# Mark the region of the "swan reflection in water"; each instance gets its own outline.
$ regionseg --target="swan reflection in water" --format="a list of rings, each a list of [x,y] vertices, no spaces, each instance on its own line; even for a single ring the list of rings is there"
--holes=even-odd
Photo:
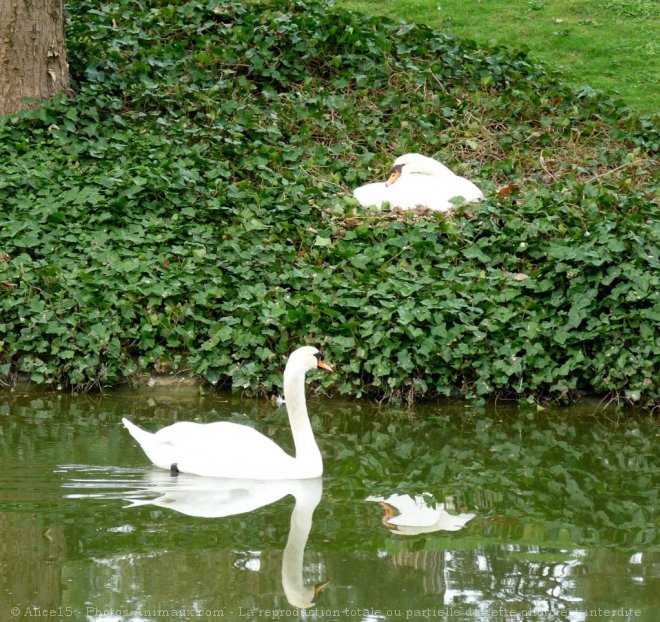
[[[221,518],[250,512],[275,502],[290,494],[295,501],[291,516],[289,534],[283,553],[281,575],[283,590],[290,604],[301,609],[312,607],[322,590],[327,586],[327,582],[305,587],[303,576],[303,565],[305,548],[312,525],[313,514],[321,499],[323,487],[321,478],[301,480],[276,480],[272,481],[214,478],[180,475],[163,484],[163,473],[153,473],[154,480],[162,482],[141,492],[149,494],[162,493],[157,498],[138,498],[131,496],[131,507],[152,505],[173,510],[189,516],[207,518]]]
[[[432,502],[429,493],[414,496],[406,494],[393,494],[387,498],[375,496],[370,496],[365,500],[379,503],[385,511],[382,522],[391,532],[400,535],[415,535],[440,531],[457,531],[463,528],[468,521],[475,517],[475,513],[467,513],[451,514],[445,509],[445,504]]]
[[[121,492],[121,499],[131,502],[126,508],[150,505],[168,509],[193,517],[208,518],[221,518],[250,512],[275,502],[291,494],[295,501],[291,516],[289,533],[282,557],[281,578],[284,594],[291,605],[303,609],[313,606],[321,591],[327,586],[327,582],[306,586],[303,577],[303,566],[305,549],[312,526],[313,514],[322,497],[323,486],[321,478],[298,480],[251,480],[205,477],[181,474],[175,477],[160,471],[152,471],[141,480],[131,480],[133,490]],[[98,488],[100,481],[74,480],[65,486],[70,487]],[[103,496],[97,493],[87,494],[69,494],[68,498],[96,497]],[[116,498],[118,491],[111,495]],[[72,467],[64,467],[68,472]],[[129,483],[124,479],[123,486]]]

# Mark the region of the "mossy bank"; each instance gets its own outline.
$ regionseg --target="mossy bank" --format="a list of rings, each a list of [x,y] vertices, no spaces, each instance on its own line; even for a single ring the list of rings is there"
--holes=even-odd
[[[657,200],[657,127],[604,96],[557,85],[522,55],[502,49],[480,49],[420,26],[398,24],[329,8],[321,2],[120,2],[69,2],[68,45],[76,95],[0,121],[0,374],[8,383],[17,372],[37,382],[84,388],[112,385],[141,372],[175,370],[254,392],[272,392],[280,381],[283,356],[303,341],[323,346],[339,370],[323,389],[356,396],[416,398],[449,395],[568,399],[582,390],[653,406],[660,397],[659,225]],[[408,150],[434,155],[481,185],[487,200],[451,215],[374,213],[357,208],[349,189],[384,173],[393,157]]]

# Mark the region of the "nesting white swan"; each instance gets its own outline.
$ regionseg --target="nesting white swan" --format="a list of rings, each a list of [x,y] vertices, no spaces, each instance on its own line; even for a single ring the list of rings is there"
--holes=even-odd
[[[408,153],[397,158],[393,163],[387,182],[371,183],[360,187],[354,190],[353,195],[363,207],[375,206],[380,209],[384,203],[389,203],[390,207],[407,210],[420,207],[438,211],[448,211],[462,203],[477,201],[483,199],[483,193],[474,183],[453,173],[450,169],[434,159],[415,153]]]
[[[307,411],[305,395],[305,378],[307,371],[318,368],[332,372],[332,367],[327,363],[319,350],[309,345],[296,349],[290,356],[284,369],[283,388],[295,449],[295,456],[289,455],[272,440],[250,427],[230,422],[216,422],[205,424],[190,422],[178,422],[153,433],[143,430],[125,418],[121,420],[155,466],[177,472],[213,477],[269,480],[317,478],[322,475],[323,468],[322,457],[317,445]]]

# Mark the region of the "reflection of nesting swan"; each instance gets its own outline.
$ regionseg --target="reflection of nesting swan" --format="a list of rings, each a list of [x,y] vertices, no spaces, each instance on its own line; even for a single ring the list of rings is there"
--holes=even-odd
[[[472,513],[451,514],[446,511],[444,504],[438,503],[428,504],[424,495],[413,496],[409,495],[394,494],[387,498],[371,496],[367,498],[367,501],[379,502],[385,511],[382,521],[384,525],[394,533],[401,535],[414,535],[439,531],[456,531],[462,529],[468,521],[476,515]]]
[[[303,579],[303,565],[305,548],[312,525],[313,514],[322,496],[322,479],[288,480],[267,481],[211,478],[203,478],[181,475],[173,479],[161,473],[153,473],[147,487],[130,494],[131,507],[142,505],[153,505],[174,510],[190,516],[209,518],[220,518],[252,511],[275,502],[289,494],[294,497],[295,503],[291,517],[289,534],[283,554],[281,574],[283,590],[290,604],[301,609],[311,607],[326,583],[321,583],[314,586],[305,586]],[[156,499],[145,499],[144,494],[161,493]]]

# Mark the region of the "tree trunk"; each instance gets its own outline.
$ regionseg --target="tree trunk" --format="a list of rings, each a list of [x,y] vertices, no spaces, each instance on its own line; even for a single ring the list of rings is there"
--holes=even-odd
[[[34,100],[50,99],[57,92],[69,90],[69,72],[67,60],[65,38],[64,0],[0,0],[0,114],[7,114],[38,105]]]

